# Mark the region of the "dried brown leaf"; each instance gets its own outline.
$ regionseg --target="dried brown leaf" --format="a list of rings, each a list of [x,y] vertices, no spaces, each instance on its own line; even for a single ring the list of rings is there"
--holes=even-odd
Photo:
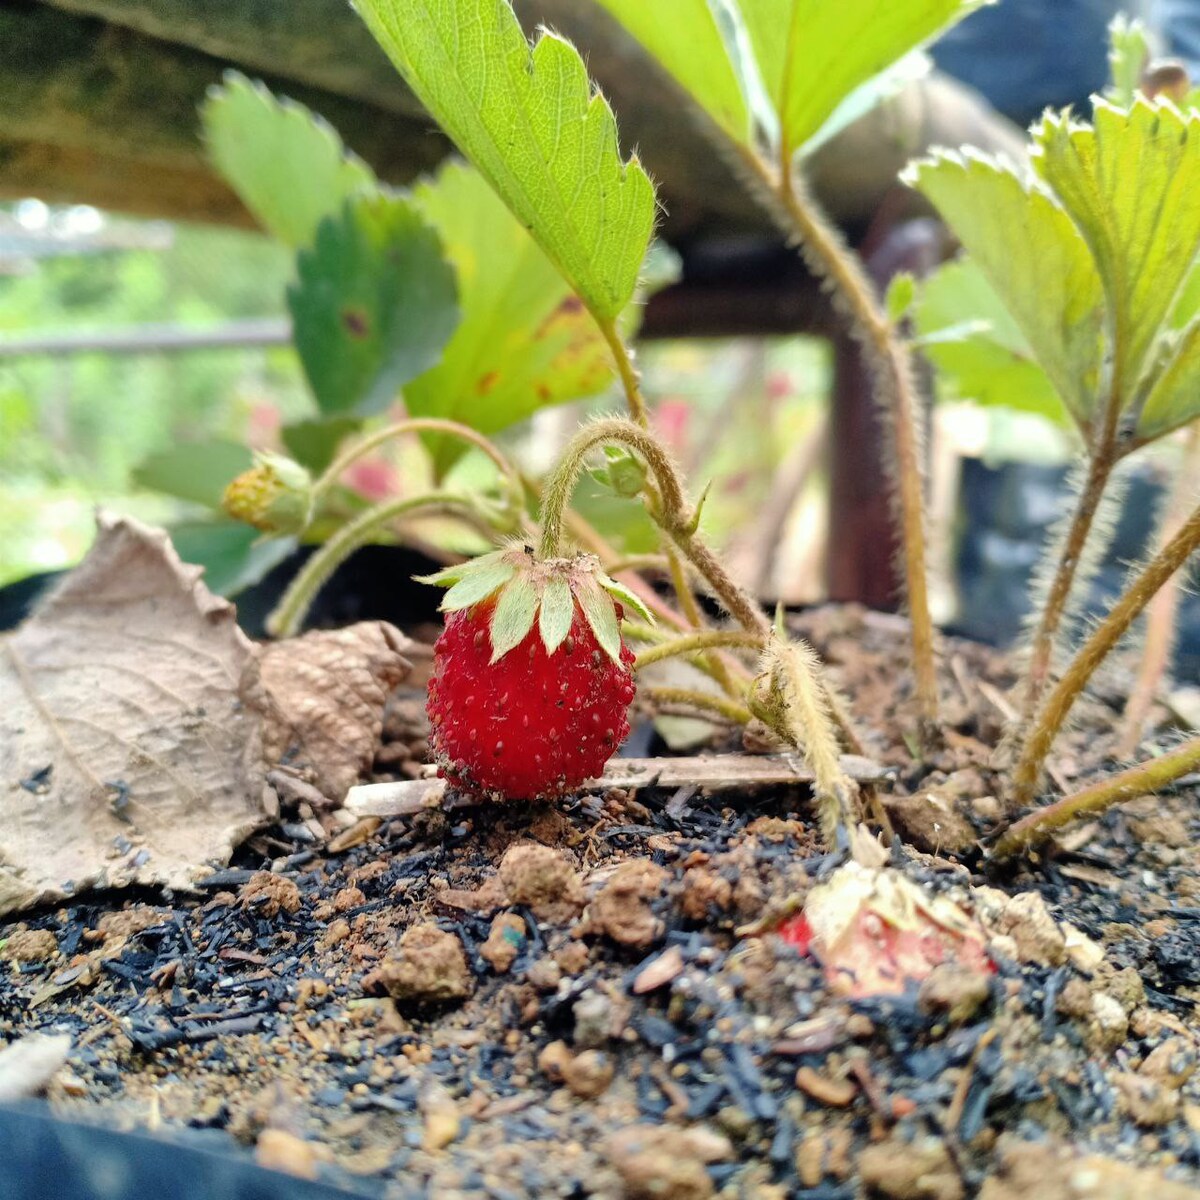
[[[313,782],[327,798],[339,802],[372,762],[379,746],[385,705],[391,691],[407,677],[413,666],[402,654],[410,642],[396,627],[374,620],[331,631],[316,631],[259,648],[260,675],[269,701],[263,744],[268,762],[281,762],[309,771]]]
[[[187,887],[197,875],[227,861],[232,848],[263,821],[264,767],[258,709],[258,671],[252,644],[235,625],[233,605],[211,594],[200,581],[200,569],[182,564],[165,534],[129,519],[100,514],[97,541],[85,559],[21,627],[0,642],[0,913],[73,895],[88,887],[140,883]]]

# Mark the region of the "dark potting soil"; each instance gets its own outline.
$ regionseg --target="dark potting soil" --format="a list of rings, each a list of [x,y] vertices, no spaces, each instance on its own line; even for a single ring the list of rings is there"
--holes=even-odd
[[[963,898],[1033,893],[1084,938],[1069,944],[1055,920],[1013,925],[1013,953],[982,979],[965,980],[969,1003],[941,1009],[917,992],[851,1001],[835,991],[818,965],[771,930],[840,859],[820,845],[807,792],[796,787],[711,796],[689,788],[584,794],[555,806],[476,806],[389,820],[323,845],[290,810],[189,895],[98,894],[0,926],[0,1036],[66,1031],[75,1046],[42,1111],[120,1131],[158,1132],[249,1165],[253,1159],[358,1194],[401,1197],[747,1197],[837,1200],[867,1196],[1005,1200],[1028,1194],[1012,1139],[1054,1147],[1040,1169],[1044,1197],[1079,1196],[1053,1176],[1072,1151],[1103,1156],[1088,1168],[1106,1196],[1174,1195],[1150,1169],[1200,1189],[1200,1025],[1200,831],[1195,783],[1068,831],[1037,861],[989,875],[978,845],[893,845],[892,862],[924,887]],[[918,771],[903,740],[909,709],[903,623],[848,607],[808,613],[802,623],[855,708],[871,754],[887,768],[886,801],[939,788],[962,797],[962,815],[983,830],[1000,782],[990,766],[1013,676],[1005,658],[973,643],[947,640],[944,656],[948,745]],[[1053,759],[1056,779],[1066,786],[1104,765],[1124,690],[1119,664],[1083,704],[1079,724]],[[422,693],[410,684],[390,708],[378,777],[416,776],[425,744]],[[211,1200],[261,1194],[213,1175]]]

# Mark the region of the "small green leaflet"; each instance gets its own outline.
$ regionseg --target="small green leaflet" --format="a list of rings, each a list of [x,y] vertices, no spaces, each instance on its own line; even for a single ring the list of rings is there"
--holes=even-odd
[[[613,601],[597,580],[589,579],[581,582],[576,593],[576,598],[586,621],[602,650],[616,663],[620,663],[621,638],[620,629]]]
[[[500,591],[491,619],[490,634],[493,649],[491,659],[493,664],[522,642],[529,635],[536,617],[539,603],[539,592],[533,581],[527,575],[517,574]]]
[[[660,64],[723,131],[737,142],[748,144],[751,136],[751,120],[741,85],[727,51],[709,0],[670,0],[666,4],[649,0],[598,0]]]
[[[1125,15],[1119,13],[1109,25],[1110,42],[1109,55],[1110,76],[1111,82],[1108,94],[1112,102],[1122,107],[1129,107],[1136,97],[1143,69],[1151,56],[1144,26],[1140,20],[1130,21]]]
[[[511,580],[516,570],[514,563],[505,558],[507,551],[501,550],[480,557],[465,565],[468,569],[451,568],[450,571],[460,571],[457,579],[443,597],[440,607],[441,611],[449,613],[468,608],[488,598]],[[442,572],[435,576],[426,578],[423,582],[439,583],[455,576]]]
[[[1048,114],[1034,131],[1034,166],[1080,230],[1093,254],[1112,315],[1114,359],[1120,364],[1119,395],[1126,406],[1133,399],[1156,338],[1189,271],[1200,243],[1200,114],[1183,115],[1169,103],[1152,103],[1139,98],[1128,111],[1098,99],[1094,107],[1094,127],[1072,122],[1067,115]]]
[[[778,116],[782,148],[788,157],[812,138],[850,93],[914,50],[932,40],[941,32],[988,1],[982,0],[737,0],[764,88]]]
[[[298,280],[288,293],[295,345],[322,414],[364,416],[382,411],[396,399],[401,386],[436,362],[458,321],[455,272],[442,256],[440,238],[407,199],[393,195],[365,194],[351,198],[338,215],[325,219],[319,226],[314,246],[297,257]]]
[[[1042,189],[1026,186],[1009,167],[974,151],[962,155],[940,154],[909,166],[903,178],[936,206],[1002,302],[1076,422],[1086,428],[1096,402],[1102,356],[1103,290],[1087,247],[1066,213]]]
[[[968,258],[947,262],[922,283],[913,314],[918,345],[923,355],[935,365],[939,375],[957,397],[985,405],[1036,413],[1061,424],[1069,422],[1067,413],[1057,391],[1034,358],[1028,342],[976,264]]]
[[[1142,441],[1151,441],[1200,418],[1200,318],[1196,318],[1188,328],[1169,343],[1171,353],[1153,385],[1139,415],[1135,432]]]
[[[222,86],[211,89],[201,109],[205,140],[212,161],[265,230],[295,249],[310,245],[321,218],[337,211],[348,197],[376,186],[371,168],[346,150],[336,132],[329,125],[302,105],[274,97],[265,86],[230,70]]]
[[[484,434],[497,432],[530,416],[540,408],[601,392],[614,377],[610,352],[594,320],[531,236],[477,172],[459,162],[445,165],[434,180],[417,185],[412,200],[439,232],[459,279],[462,318],[438,363],[405,386],[405,403],[410,415],[446,417],[464,422]],[[460,440],[426,435],[440,475],[464,451]]]
[[[598,580],[604,589],[615,600],[629,610],[647,624],[652,625],[656,623],[653,615],[639,596],[623,584],[607,576],[601,575]]]
[[[547,582],[542,596],[539,617],[539,633],[547,654],[552,655],[567,637],[574,619],[575,609],[574,597],[567,579],[560,576],[552,576]]]
[[[654,186],[636,159],[624,163],[618,148],[615,121],[605,99],[592,91],[581,57],[569,43],[544,31],[531,49],[507,0],[359,0],[358,10],[419,99],[530,232],[599,321],[612,323],[632,298],[655,221]]]

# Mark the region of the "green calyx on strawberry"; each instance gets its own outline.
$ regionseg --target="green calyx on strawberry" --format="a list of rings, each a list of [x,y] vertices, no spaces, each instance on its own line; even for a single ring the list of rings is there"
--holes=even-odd
[[[427,707],[432,727],[432,745],[441,773],[454,785],[479,795],[513,799],[549,798],[566,794],[600,772],[629,731],[627,713],[635,692],[630,668],[634,657],[623,642],[620,625],[624,605],[651,621],[650,613],[634,593],[602,572],[597,557],[587,554],[539,561],[528,546],[513,545],[420,580],[448,588],[441,605],[447,623],[436,644]]]

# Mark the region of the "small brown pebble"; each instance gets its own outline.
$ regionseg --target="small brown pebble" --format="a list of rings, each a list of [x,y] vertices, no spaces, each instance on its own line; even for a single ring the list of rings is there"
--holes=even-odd
[[[295,882],[280,875],[265,871],[258,871],[242,887],[240,895],[241,907],[269,919],[282,911],[290,914],[298,911],[301,903],[300,892]]]
[[[364,894],[358,887],[350,886],[339,890],[333,898],[332,905],[334,913],[343,913],[358,907],[366,902],[366,898]]]
[[[423,1116],[422,1148],[426,1151],[436,1153],[446,1148],[458,1137],[461,1130],[461,1118],[458,1107],[444,1087],[435,1083],[423,1089],[419,1098],[418,1104]]]
[[[909,1143],[896,1135],[882,1142],[865,1147],[860,1153],[858,1163],[860,1176],[868,1194],[893,1200],[963,1200],[965,1193],[962,1181],[944,1144],[935,1138],[928,1137]]]
[[[685,871],[679,903],[683,915],[693,921],[705,920],[712,910],[725,911],[729,909],[733,896],[733,885],[718,873],[707,868],[698,866]]]
[[[336,945],[345,940],[350,934],[350,924],[343,918],[338,918],[327,927],[320,943],[327,948]]]
[[[318,1154],[318,1148],[312,1143],[282,1129],[267,1128],[262,1130],[258,1137],[254,1156],[260,1166],[296,1177],[311,1180],[317,1177],[318,1162],[322,1156]]]
[[[662,893],[668,878],[667,871],[647,859],[633,859],[622,863],[612,874],[587,909],[584,918],[584,932],[602,933],[620,945],[645,950],[661,939],[665,931],[665,924],[654,912],[651,905]]]
[[[564,854],[549,847],[535,843],[518,843],[507,850],[499,866],[499,876],[512,904],[527,906],[538,919],[553,924],[566,924],[578,914],[584,903],[583,887],[573,864]]]
[[[588,947],[579,941],[571,941],[553,952],[553,958],[565,976],[576,976],[583,972],[588,965],[590,958]]]
[[[497,974],[506,974],[526,943],[527,933],[525,921],[518,914],[503,912],[493,918],[487,939],[480,947],[480,954],[490,965]]]
[[[409,928],[401,938],[397,947],[380,965],[363,980],[364,989],[383,988],[399,1002],[442,1003],[461,1001],[473,993],[475,982],[459,938],[433,924],[419,924]]]
[[[0,940],[0,955],[16,962],[42,962],[58,954],[58,945],[54,934],[48,930],[29,929],[19,925]]]
[[[810,1066],[802,1066],[797,1071],[795,1078],[795,1086],[820,1103],[832,1108],[845,1108],[851,1103],[858,1089],[856,1084],[850,1078],[834,1079],[820,1073]]]
[[[1154,1079],[1129,1072],[1118,1072],[1112,1078],[1112,1082],[1117,1091],[1121,1108],[1136,1124],[1144,1128],[1152,1128],[1167,1124],[1177,1115],[1180,1103],[1179,1092],[1164,1087]]]
[[[561,968],[552,957],[546,956],[533,963],[525,974],[525,978],[530,985],[540,993],[547,994],[556,992],[562,977]]]
[[[605,1148],[610,1162],[621,1178],[627,1200],[707,1200],[716,1194],[700,1155],[701,1150],[687,1131],[664,1125],[635,1125],[624,1129],[608,1138]],[[723,1158],[732,1153],[727,1140],[718,1136]]]
[[[1140,1073],[1155,1080],[1166,1087],[1178,1089],[1190,1080],[1197,1068],[1197,1052],[1192,1044],[1179,1037],[1174,1037],[1164,1041],[1152,1050],[1140,1067]]]
[[[943,1014],[951,1025],[962,1024],[972,1020],[990,996],[990,977],[986,972],[969,966],[952,962],[946,962],[935,966],[919,987],[918,1002],[922,1012]]]
[[[673,945],[660,954],[639,972],[632,985],[632,993],[640,995],[655,990],[668,984],[680,975],[684,968],[684,961],[681,949],[677,945]]]
[[[1043,899],[1038,893],[1025,892],[1009,898],[1000,917],[1000,929],[1014,939],[1018,961],[1041,965],[1060,966],[1066,960],[1066,942],[1064,934],[1051,915]]]
[[[579,1098],[592,1099],[601,1095],[609,1088],[614,1076],[614,1067],[610,1056],[599,1050],[586,1050],[579,1054],[569,1056],[561,1068],[563,1080],[570,1091]]]

